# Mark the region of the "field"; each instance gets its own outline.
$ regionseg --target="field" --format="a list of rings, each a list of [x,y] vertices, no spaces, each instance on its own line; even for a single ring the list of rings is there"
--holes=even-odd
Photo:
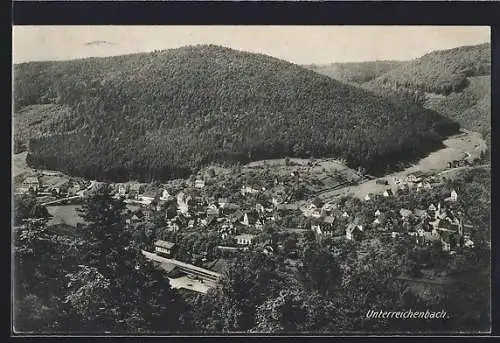
[[[64,224],[69,226],[76,227],[78,223],[82,224],[86,222],[79,216],[78,208],[81,208],[81,205],[48,205],[47,209],[49,213],[52,217],[47,224],[51,225]],[[134,211],[140,208],[140,207],[133,205],[128,204],[127,209]]]
[[[243,173],[264,169],[268,167],[271,172],[275,175],[284,177],[289,176],[293,173],[298,173],[301,181],[312,194],[317,195],[329,191],[333,188],[339,187],[345,184],[353,182],[358,182],[361,178],[356,171],[346,166],[340,161],[331,158],[325,159],[318,159],[312,160],[306,159],[290,158],[287,164],[284,159],[262,160],[250,163],[244,166],[242,170]]]
[[[74,227],[76,227],[78,223],[84,223],[84,221],[79,215],[77,209],[82,207],[79,205],[57,205],[53,206],[47,206],[47,211],[48,209],[49,214],[53,216],[49,221],[48,225],[65,224]]]

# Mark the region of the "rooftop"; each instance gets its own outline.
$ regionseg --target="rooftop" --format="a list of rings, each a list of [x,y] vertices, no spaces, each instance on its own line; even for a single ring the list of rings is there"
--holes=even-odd
[[[175,245],[176,244],[171,242],[160,240],[158,240],[155,242],[155,246],[161,247],[163,248],[170,249],[174,247]]]

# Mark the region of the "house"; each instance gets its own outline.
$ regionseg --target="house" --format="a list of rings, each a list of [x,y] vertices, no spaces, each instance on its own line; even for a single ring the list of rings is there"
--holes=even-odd
[[[139,183],[132,183],[134,184],[130,184],[129,189],[129,193],[132,193],[133,195],[137,195],[143,192],[144,190],[144,185]]]
[[[344,211],[342,215],[343,218],[349,218],[350,217],[348,213],[345,211]]]
[[[171,194],[167,191],[169,190],[163,189],[161,193],[160,200],[163,201],[167,201],[173,198]]]
[[[239,205],[232,203],[229,202],[228,199],[224,198],[223,199],[219,199],[218,203],[220,208],[221,209],[226,212],[235,211],[239,209],[240,207]]]
[[[313,204],[309,204],[309,205],[300,209],[305,217],[312,217],[317,218],[321,217],[321,214],[318,208]]]
[[[221,246],[220,245],[216,248],[222,252],[224,252],[235,253],[240,251],[238,247]]]
[[[250,245],[252,244],[254,239],[255,239],[255,236],[251,234],[240,234],[242,235],[235,236],[236,241],[238,245]]]
[[[279,213],[284,214],[293,212],[299,210],[299,206],[295,204],[278,204],[277,206],[276,204],[276,209]]]
[[[321,212],[323,215],[330,214],[337,208],[337,205],[335,204],[329,203],[325,203],[321,209]]]
[[[191,196],[186,196],[182,191],[178,193],[176,197],[177,199],[177,203],[178,211],[183,214],[186,215],[188,215],[189,211],[189,201],[191,200]]]
[[[392,190],[390,189],[386,189],[383,194],[384,198],[385,197],[393,196],[394,194]]]
[[[153,210],[149,208],[145,208],[143,212],[144,213],[144,217],[146,220],[150,220],[153,214]]]
[[[266,245],[263,249],[263,253],[267,255],[272,255],[274,254],[274,250],[272,246],[268,245]]]
[[[363,226],[354,223],[350,223],[347,227],[345,231],[346,239],[351,240],[356,240],[356,241],[361,239],[363,234]]]
[[[338,236],[343,235],[343,231],[341,231],[335,230],[334,221],[335,223],[335,218],[331,216],[327,216],[320,219],[316,219],[311,226],[311,230],[317,234],[317,235]]]
[[[403,220],[404,219],[410,219],[408,218],[412,215],[412,211],[407,209],[401,208],[400,213],[400,214]]]
[[[372,200],[371,199],[371,198],[370,194],[367,194],[364,199],[366,201]]]
[[[278,206],[276,205],[280,204],[284,202],[284,200],[283,196],[279,195],[272,197],[272,202],[274,206]]]
[[[254,211],[250,210],[251,211],[245,211],[243,217],[243,221],[242,219],[241,223],[246,226],[254,225],[257,221],[259,217],[258,214],[254,209]]]
[[[41,184],[38,177],[34,176],[29,176],[24,180],[22,189],[23,188],[27,191],[31,191],[36,192],[41,188]]]
[[[178,232],[180,229],[180,228],[179,224],[175,221],[168,221],[167,223],[167,227],[168,231],[174,232]]]
[[[258,190],[248,186],[242,186],[241,190],[241,194],[243,195],[248,194],[257,194],[259,192]]]
[[[433,204],[431,204],[428,209],[430,211],[436,211],[437,209],[435,205]]]
[[[227,217],[227,219],[230,223],[234,223],[233,224],[243,220],[244,218],[245,213],[243,211],[239,210],[237,210],[237,211],[231,214]]]
[[[212,204],[207,207],[206,212],[207,216],[219,216],[219,212],[220,212],[219,208],[214,204]]]
[[[255,223],[255,228],[259,230],[262,230],[263,228],[263,223],[259,218]]]
[[[259,203],[257,203],[255,207],[258,213],[263,214],[265,211],[265,209],[263,205]]]
[[[207,218],[201,220],[200,222],[204,227],[208,227],[217,221],[215,216],[207,216]]]
[[[417,232],[417,243],[422,244],[430,243],[438,241],[440,241],[441,237],[438,231],[434,229],[431,231],[426,231],[422,229],[418,229]]]
[[[78,192],[80,189],[79,185],[76,183],[75,183],[70,187],[68,188],[67,193],[68,191],[68,196],[74,196],[78,194]]]
[[[409,174],[408,176],[407,174],[406,180],[407,182],[412,183],[417,183],[421,181],[421,179],[415,175],[413,174]]]
[[[143,211],[142,210],[138,210],[132,214],[131,219],[130,217],[131,222],[138,222],[143,220],[144,218],[145,220],[145,215]]]
[[[379,218],[378,217],[372,222],[372,226],[375,227],[381,224],[381,222]]]
[[[175,247],[175,243],[170,242],[161,240],[158,240],[154,243],[155,247],[155,253],[160,255],[171,256]]]
[[[117,184],[115,189],[116,189],[118,196],[124,196],[128,193],[128,189],[127,185],[123,184]]]
[[[195,188],[204,188],[205,186],[205,182],[203,180],[199,179],[197,179],[194,184]]]
[[[381,214],[380,210],[377,209],[375,213],[375,216],[380,216]]]
[[[415,209],[414,212],[415,216],[418,218],[424,219],[429,217],[429,216],[427,212],[427,211],[420,209]]]
[[[157,197],[157,191],[153,190],[148,190],[143,194],[139,196],[140,200],[141,203],[145,205],[150,205]]]
[[[454,202],[456,202],[458,198],[458,196],[457,192],[453,189],[451,192],[450,196],[450,200]]]

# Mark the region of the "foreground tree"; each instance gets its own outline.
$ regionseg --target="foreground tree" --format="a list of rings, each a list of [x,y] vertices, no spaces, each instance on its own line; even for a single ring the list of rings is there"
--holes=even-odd
[[[255,327],[256,319],[256,308],[262,304],[270,297],[277,296],[284,285],[283,275],[279,271],[280,267],[279,262],[274,258],[263,254],[248,252],[237,257],[228,265],[217,288],[211,290],[204,296],[199,298],[194,315],[196,323],[203,331],[216,332],[245,332]]]
[[[65,312],[62,305],[64,298],[64,274],[71,263],[72,253],[68,246],[68,241],[48,228],[45,219],[36,219],[24,218],[23,224],[14,228],[14,313],[13,322],[15,332],[55,333],[64,330]],[[62,255],[66,251],[66,255]]]
[[[121,199],[114,199],[111,195],[111,190],[107,185],[90,197],[82,209],[82,216],[87,223],[79,227],[78,231],[83,239],[79,249],[79,258],[80,270],[67,275],[73,291],[67,298],[67,302],[72,305],[71,312],[79,324],[73,329],[102,332],[101,331],[121,332],[178,331],[182,330],[179,320],[180,312],[185,310],[181,299],[170,287],[167,277],[157,270],[142,254],[130,230],[125,223],[122,214],[125,210],[125,205]],[[81,304],[93,304],[86,307]]]

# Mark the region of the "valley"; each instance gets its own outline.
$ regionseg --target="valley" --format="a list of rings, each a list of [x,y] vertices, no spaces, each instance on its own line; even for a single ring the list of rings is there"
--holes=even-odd
[[[489,43],[434,51],[407,61],[388,60],[349,63],[303,64],[269,55],[209,43],[112,56],[25,62],[14,65],[13,142],[12,173],[16,327],[23,331],[123,333],[284,334],[292,333],[481,332],[490,326],[491,190],[490,142],[491,128]],[[449,318],[421,321],[368,319],[370,311],[387,310],[449,313]]]

